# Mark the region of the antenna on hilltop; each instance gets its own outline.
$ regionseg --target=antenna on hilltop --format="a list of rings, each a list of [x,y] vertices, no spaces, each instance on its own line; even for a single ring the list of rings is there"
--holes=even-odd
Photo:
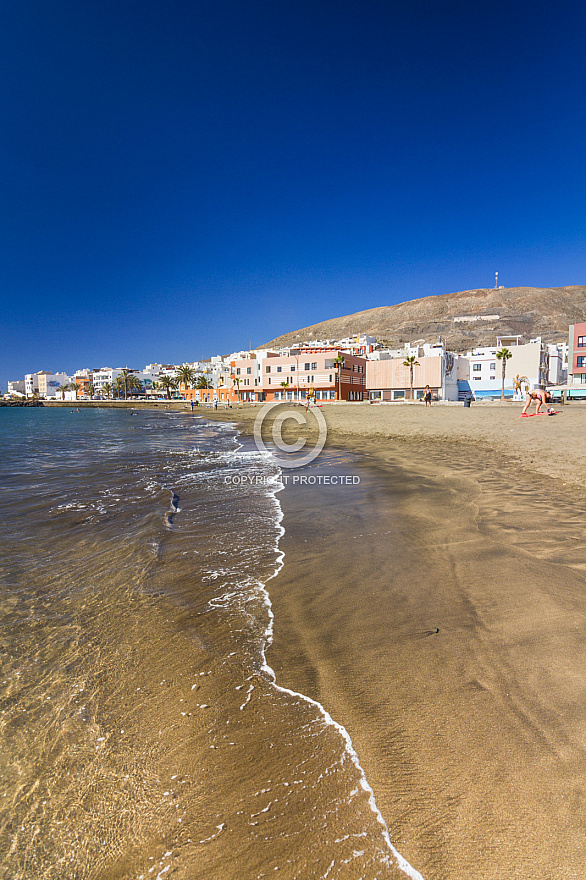
[[[498,289],[498,272],[499,271],[495,272],[495,289]]]

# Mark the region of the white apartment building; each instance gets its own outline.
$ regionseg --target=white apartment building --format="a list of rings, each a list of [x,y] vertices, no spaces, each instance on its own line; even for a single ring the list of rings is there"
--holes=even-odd
[[[7,391],[8,395],[16,397],[22,397],[26,396],[25,384],[25,380],[20,380],[10,381],[10,379],[7,383]]]
[[[47,371],[40,371],[35,374],[25,374],[25,391],[26,397],[34,397],[35,390],[41,398],[48,399],[55,399],[62,396],[58,388],[71,382],[70,377],[64,373],[54,373]]]
[[[549,385],[563,384],[567,380],[568,370],[568,342],[561,343],[551,343],[547,345],[548,353],[548,372],[547,381]]]
[[[491,347],[479,347],[466,353],[465,357],[468,362],[468,370],[464,365],[460,372],[458,385],[461,393],[469,390],[476,398],[491,397],[499,397],[502,392],[502,360],[497,359],[496,354],[501,348],[508,348],[513,355],[506,361],[505,382],[505,397],[514,397],[513,381],[517,375],[522,379],[522,394],[528,389],[546,386],[548,378],[548,348],[538,337],[523,345],[520,335],[512,337],[497,337],[496,345]]]
[[[103,395],[103,386],[107,384],[113,386],[118,376],[122,374],[122,368],[101,368],[101,369],[93,371],[93,375],[94,397],[101,396]]]

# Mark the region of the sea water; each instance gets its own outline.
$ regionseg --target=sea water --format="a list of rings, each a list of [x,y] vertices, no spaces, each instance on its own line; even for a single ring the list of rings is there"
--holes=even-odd
[[[280,472],[270,455],[241,439],[232,425],[210,423],[189,412],[61,408],[0,408],[0,605],[1,633],[0,712],[0,877],[5,878],[230,878],[359,878],[419,876],[395,851],[347,732],[317,703],[278,685],[264,655],[272,637],[270,582],[284,564],[278,541],[283,533]]]

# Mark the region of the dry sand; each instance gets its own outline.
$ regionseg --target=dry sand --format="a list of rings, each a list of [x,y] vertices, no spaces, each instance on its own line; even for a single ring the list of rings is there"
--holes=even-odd
[[[321,410],[328,426],[328,445],[343,444],[359,449],[365,440],[397,439],[468,444],[477,451],[479,468],[483,466],[483,453],[487,448],[501,453],[523,470],[548,475],[569,484],[586,486],[586,404],[576,403],[557,407],[559,416],[520,418],[523,403],[491,403],[473,404],[469,409],[461,404],[433,406],[427,409],[421,404],[336,404],[324,404]],[[250,431],[261,405],[245,404],[230,410],[201,410],[201,414],[211,418],[237,422],[245,431]]]
[[[586,511],[583,489],[586,482],[586,406],[574,404],[561,409],[558,416],[520,419],[521,405],[437,406],[427,410],[421,405],[350,405],[323,406],[331,451],[311,465],[311,474],[342,472],[360,475],[361,484],[353,489],[289,486],[283,491],[285,567],[269,586],[275,617],[275,640],[268,657],[280,683],[318,699],[350,733],[397,849],[429,880],[582,879],[586,874]],[[249,406],[212,416],[231,419],[249,432],[259,407]]]

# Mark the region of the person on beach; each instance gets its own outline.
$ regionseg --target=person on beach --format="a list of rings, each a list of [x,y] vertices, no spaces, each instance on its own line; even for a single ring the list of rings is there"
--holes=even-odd
[[[527,392],[526,401],[522,414],[522,416],[526,414],[533,400],[537,402],[535,415],[541,412],[542,406],[544,407],[551,399],[545,390],[539,388]]]
[[[432,396],[429,384],[425,386],[424,397],[425,407],[429,406],[431,407]]]

